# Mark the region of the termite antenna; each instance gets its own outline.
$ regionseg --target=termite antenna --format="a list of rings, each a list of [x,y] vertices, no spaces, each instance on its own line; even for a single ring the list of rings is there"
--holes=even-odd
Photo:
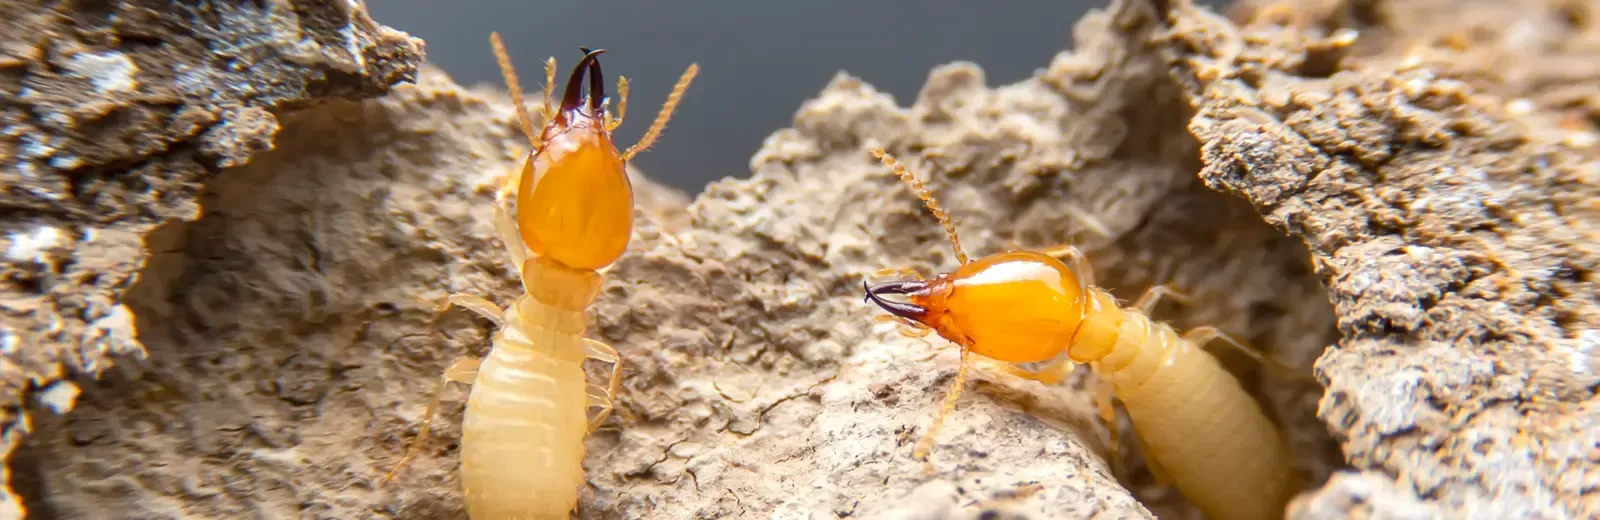
[[[956,229],[944,209],[940,207],[930,190],[907,169],[881,148],[875,146],[870,149],[871,153],[885,165],[890,167],[898,177],[913,189],[929,210],[939,221],[950,239],[959,263],[966,264],[969,260],[960,243]]]
[[[955,381],[941,404],[940,411],[927,431],[919,441],[913,451],[913,457],[918,460],[926,462],[935,442],[936,436],[945,420],[954,409],[962,392],[963,388],[969,377],[970,358],[969,360],[970,349],[965,346],[961,347],[959,365]]]
[[[635,156],[649,148],[657,140],[680,101],[683,95],[698,72],[698,64],[691,64],[682,75],[659,112],[656,119],[639,141],[622,154],[623,161],[631,160]]]
[[[583,101],[582,88],[584,73],[596,64],[598,56],[606,51],[602,49],[585,52],[585,56],[573,69],[566,85],[560,108],[561,115],[577,109]]]
[[[520,86],[508,53],[498,32],[492,32],[490,37],[493,48],[514,104],[518,118],[523,130],[531,145],[537,149],[539,142],[538,136],[535,132],[531,118],[525,106]],[[553,67],[555,63],[551,62],[547,67]]]
[[[875,146],[870,149],[871,153],[885,165],[890,167],[898,177],[912,189],[941,224],[950,239],[959,264],[967,264],[969,260],[960,243],[957,232],[950,218],[937,202],[931,191],[906,168],[881,148]],[[926,463],[937,434],[946,418],[953,411],[968,378],[970,361],[971,346],[966,342],[960,342],[960,363],[954,384],[942,402],[939,413],[917,444],[913,452],[913,457]],[[867,289],[868,299],[896,316],[915,321],[925,315],[926,310],[918,306],[881,299],[881,294],[907,294],[925,289],[928,282],[918,280],[906,282],[892,282]]]

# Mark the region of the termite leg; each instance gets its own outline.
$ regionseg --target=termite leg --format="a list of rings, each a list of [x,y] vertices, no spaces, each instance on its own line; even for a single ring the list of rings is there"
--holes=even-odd
[[[615,409],[615,401],[620,389],[622,363],[620,356],[616,350],[609,346],[596,340],[584,338],[588,358],[613,364],[608,386],[600,388],[590,384],[589,396],[596,401],[590,405],[600,408],[588,427],[588,432],[592,433],[604,422]]]
[[[1095,396],[1095,400],[1098,412],[1108,428],[1108,444],[1109,456],[1114,475],[1125,475],[1120,452],[1120,436],[1119,425],[1112,401],[1113,393],[1113,386],[1107,379],[1097,376]]]
[[[1146,316],[1150,315],[1155,308],[1163,298],[1168,298],[1179,301],[1181,303],[1188,303],[1189,298],[1176,290],[1172,286],[1163,284],[1151,287],[1144,292],[1137,300],[1133,306]]]
[[[489,300],[473,295],[457,293],[446,296],[436,307],[435,312],[442,314],[453,306],[459,306],[467,309],[491,321],[498,327],[503,326],[503,310]]]
[[[924,326],[907,326],[899,330],[899,333],[904,337],[915,339],[921,339],[929,336],[932,332],[931,328]]]
[[[528,249],[516,227],[516,223],[504,207],[497,205],[493,219],[493,224],[501,238],[512,264],[519,272],[526,261],[528,256]]]
[[[898,276],[909,277],[916,281],[921,281],[925,279],[919,272],[914,269],[908,268],[884,268],[878,270],[873,273],[873,277],[878,278],[893,277]]]
[[[1095,286],[1095,278],[1093,268],[1082,251],[1074,245],[1065,244],[1050,247],[1039,250],[1040,253],[1056,258],[1068,264],[1077,275],[1084,286]]]
[[[515,222],[503,207],[496,207],[493,224],[501,238],[505,248],[512,263],[519,271],[526,261],[528,253],[528,248],[515,227]]]
[[[595,384],[589,384],[586,388],[586,394],[590,402],[589,407],[600,407],[601,411],[597,413],[592,417],[586,430],[586,435],[597,431],[609,417],[611,412],[617,412],[626,419],[631,421],[633,417],[623,409],[614,407],[614,398],[607,393],[607,389]]]
[[[1182,337],[1197,346],[1203,347],[1212,340],[1220,340],[1267,367],[1293,378],[1316,382],[1313,375],[1286,365],[1271,358],[1216,328],[1211,326],[1200,326],[1185,332]]]
[[[511,212],[511,201],[524,175],[531,175],[532,160],[531,154],[523,162],[522,166],[506,178],[496,197],[492,222],[508,253],[514,267],[520,271],[528,255],[528,248],[520,233]]]
[[[1070,214],[1086,229],[1097,236],[1105,238],[1113,238],[1113,234],[1109,228],[1097,217],[1091,212],[1086,210],[1080,205],[1074,202],[1068,202],[1063,208]]]
[[[1047,386],[1052,386],[1064,379],[1072,366],[1072,360],[1066,356],[1060,356],[1050,362],[1038,371],[1032,371],[1007,363],[996,363],[991,366],[1004,373],[1014,376],[1039,382]]]
[[[496,190],[495,203],[496,209],[509,208],[518,192],[522,175],[532,168],[532,158],[538,151],[531,149],[524,155],[520,166],[506,175],[501,176],[500,187]]]
[[[903,325],[897,332],[902,336],[908,338],[921,340],[925,345],[932,346],[927,342],[926,337],[932,333],[932,329],[918,322],[893,315],[883,314],[874,316],[873,320],[877,322],[895,322]]]
[[[398,472],[418,454],[431,433],[431,423],[436,412],[441,403],[443,392],[450,382],[454,382],[469,385],[473,382],[477,374],[481,361],[476,358],[462,358],[453,363],[444,373],[436,390],[425,411],[418,435],[411,443],[406,453],[393,469],[383,478],[382,483],[386,484],[396,476]]]
[[[940,410],[929,429],[919,441],[913,452],[914,458],[926,462],[935,441],[935,435],[948,415],[952,412],[959,397],[968,376],[969,364],[969,349],[963,347],[961,351],[960,362],[956,378],[951,389],[943,401]]]

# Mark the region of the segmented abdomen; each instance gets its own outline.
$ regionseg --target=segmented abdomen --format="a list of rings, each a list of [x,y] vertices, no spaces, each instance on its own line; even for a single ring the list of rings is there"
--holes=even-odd
[[[1285,505],[1295,489],[1291,461],[1278,429],[1265,415],[1259,405],[1211,354],[1177,335],[1169,325],[1154,322],[1138,312],[1125,311],[1113,357],[1129,361],[1101,375],[1109,379],[1145,447],[1145,458],[1165,474],[1186,497],[1210,517],[1220,520],[1282,519]]]
[[[530,343],[509,339],[503,332],[496,335],[495,345],[481,366],[469,398],[464,418],[461,448],[461,473],[469,516],[475,520],[494,520],[567,518],[575,505],[583,478],[584,438],[586,434],[586,382],[581,363],[582,344],[580,338],[549,334],[529,334]],[[581,355],[574,361],[570,353],[575,351]]]

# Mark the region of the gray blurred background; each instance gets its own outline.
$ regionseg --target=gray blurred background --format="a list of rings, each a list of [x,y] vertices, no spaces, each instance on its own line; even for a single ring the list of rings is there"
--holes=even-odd
[[[537,91],[543,77],[542,59],[557,56],[561,81],[581,55],[577,46],[607,49],[603,62],[608,92],[614,92],[617,74],[629,77],[631,84],[629,118],[615,135],[620,148],[632,145],[650,124],[676,79],[692,61],[702,69],[657,145],[633,161],[649,177],[695,194],[712,180],[748,176],[748,160],[772,131],[789,126],[801,102],[816,95],[838,71],[846,71],[889,93],[902,107],[913,99],[932,67],[958,60],[978,62],[985,70],[991,87],[1025,79],[1071,45],[1071,28],[1090,8],[1103,8],[1109,0],[1004,1],[950,0],[845,1],[635,0],[534,2],[510,0],[370,0],[367,5],[377,21],[426,40],[428,58],[463,85],[503,82],[487,38],[492,30],[502,33],[526,90]],[[1214,6],[1223,2],[1214,0],[1195,3]]]

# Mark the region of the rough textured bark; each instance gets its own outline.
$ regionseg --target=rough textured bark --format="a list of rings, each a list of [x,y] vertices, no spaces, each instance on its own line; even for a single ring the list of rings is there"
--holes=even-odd
[[[0,240],[6,251],[0,263],[0,398],[5,407],[3,451],[9,453],[28,427],[21,405],[70,410],[80,390],[71,377],[102,374],[116,360],[142,357],[146,352],[125,294],[150,256],[162,252],[143,241],[162,222],[200,218],[202,184],[222,170],[247,164],[253,154],[272,148],[281,113],[331,99],[360,99],[381,95],[394,83],[413,78],[422,59],[422,42],[372,22],[358,2],[64,2],[14,1],[0,4]],[[22,512],[8,485],[0,503],[0,518],[18,517]]]

